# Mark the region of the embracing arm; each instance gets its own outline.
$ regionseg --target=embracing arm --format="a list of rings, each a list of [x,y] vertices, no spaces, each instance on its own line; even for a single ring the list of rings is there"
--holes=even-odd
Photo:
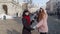
[[[24,19],[22,19],[23,25],[24,27],[30,30],[31,29],[30,25],[28,25],[27,21],[24,17]]]
[[[39,21],[39,23],[35,26],[38,28],[43,24],[43,20]]]

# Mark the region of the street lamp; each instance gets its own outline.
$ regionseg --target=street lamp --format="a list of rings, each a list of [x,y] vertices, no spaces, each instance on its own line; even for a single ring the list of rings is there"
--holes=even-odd
[[[60,14],[59,13],[60,9],[58,5],[57,12],[58,19],[60,19]]]

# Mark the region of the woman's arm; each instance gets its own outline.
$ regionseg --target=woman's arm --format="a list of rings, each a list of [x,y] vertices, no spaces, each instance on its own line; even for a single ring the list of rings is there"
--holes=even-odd
[[[38,28],[43,24],[43,20],[42,20],[35,26]]]
[[[24,18],[23,20],[22,18],[23,26],[29,30],[31,29],[30,25],[28,25],[27,20]]]

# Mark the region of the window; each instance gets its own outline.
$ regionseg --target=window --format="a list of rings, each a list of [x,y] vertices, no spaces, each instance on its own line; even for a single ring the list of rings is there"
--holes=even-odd
[[[3,5],[3,9],[5,12],[6,15],[7,13],[7,5]]]

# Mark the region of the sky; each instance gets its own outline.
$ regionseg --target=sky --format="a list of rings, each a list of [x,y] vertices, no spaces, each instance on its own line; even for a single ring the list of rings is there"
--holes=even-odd
[[[50,0],[32,0],[34,4],[38,4],[39,6],[43,6],[47,4],[45,3],[49,1]],[[24,1],[23,0],[19,0],[20,3]]]

